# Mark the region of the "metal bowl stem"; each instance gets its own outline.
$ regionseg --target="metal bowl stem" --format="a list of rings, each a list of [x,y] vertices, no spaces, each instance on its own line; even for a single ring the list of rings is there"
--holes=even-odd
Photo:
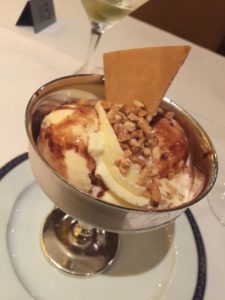
[[[111,265],[117,252],[119,241],[119,236],[115,233],[111,233],[98,229],[93,229],[83,223],[81,223],[59,209],[54,209],[47,217],[43,227],[41,245],[44,253],[48,260],[61,270],[72,275],[83,276],[92,276],[103,271]]]

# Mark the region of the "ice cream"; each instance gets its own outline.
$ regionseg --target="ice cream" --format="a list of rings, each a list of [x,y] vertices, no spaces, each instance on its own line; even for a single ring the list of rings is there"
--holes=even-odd
[[[193,166],[187,137],[183,129],[174,118],[173,113],[159,108],[154,116],[149,114],[142,102],[135,100],[131,105],[121,104],[113,104],[106,101],[97,101],[95,104],[82,100],[74,103],[61,105],[45,116],[42,123],[38,140],[38,147],[42,155],[55,170],[77,188],[107,202],[122,206],[154,210],[172,208],[180,205],[193,197],[193,185],[195,195],[203,188],[204,178],[198,170]]]

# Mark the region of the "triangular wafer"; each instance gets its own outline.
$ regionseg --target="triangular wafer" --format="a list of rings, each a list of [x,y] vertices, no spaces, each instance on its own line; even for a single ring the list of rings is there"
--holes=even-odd
[[[138,100],[144,103],[150,114],[154,113],[180,67],[186,58],[190,50],[190,46],[165,46],[163,47],[159,47],[143,48],[117,51],[108,53],[103,55],[104,63],[105,89],[107,101],[111,101],[113,103],[120,103],[125,104],[132,103],[133,100]]]

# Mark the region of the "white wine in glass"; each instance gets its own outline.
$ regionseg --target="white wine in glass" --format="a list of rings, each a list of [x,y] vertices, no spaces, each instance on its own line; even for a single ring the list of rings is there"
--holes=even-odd
[[[90,20],[91,24],[91,35],[86,59],[84,65],[76,72],[77,74],[90,73],[97,72],[91,65],[91,60],[101,37],[104,32],[115,24],[119,22],[122,18],[129,14],[149,0],[81,0],[81,1]]]

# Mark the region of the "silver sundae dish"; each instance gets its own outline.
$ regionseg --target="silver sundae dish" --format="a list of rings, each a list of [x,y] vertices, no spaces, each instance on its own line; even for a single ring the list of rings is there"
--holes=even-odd
[[[62,266],[61,261],[66,251],[62,251],[64,254],[58,254],[58,250],[56,250],[58,244],[52,241],[57,238],[58,233],[55,224],[60,220],[64,220],[73,227],[75,223],[74,219],[79,220],[80,224],[84,226],[83,230],[76,227],[74,240],[67,239],[68,244],[67,247],[73,252],[72,248],[76,247],[83,250],[90,246],[91,240],[98,239],[98,233],[101,241],[104,235],[109,241],[113,239],[106,248],[111,250],[110,258],[107,258],[106,266],[111,264],[112,258],[115,255],[118,243],[118,239],[116,233],[152,230],[160,227],[173,221],[184,212],[187,208],[205,197],[213,186],[216,179],[218,166],[215,150],[207,134],[197,122],[185,111],[179,106],[171,100],[165,97],[162,102],[161,106],[167,110],[175,112],[175,118],[184,129],[189,139],[190,150],[193,154],[193,163],[205,175],[205,182],[204,187],[199,194],[195,196],[192,200],[174,208],[161,210],[148,211],[140,209],[126,208],[111,204],[95,198],[71,185],[52,168],[42,156],[37,146],[37,140],[40,130],[41,123],[45,115],[49,113],[52,109],[60,104],[81,98],[90,99],[94,101],[98,99],[104,99],[104,78],[99,75],[81,75],[79,76],[70,76],[58,79],[46,84],[34,93],[27,107],[26,114],[26,128],[29,140],[29,159],[33,173],[39,185],[47,195],[49,199],[53,201],[57,208],[47,219],[46,223],[43,230],[43,247],[50,259],[54,263],[62,269],[73,274],[86,275],[91,275],[105,268],[102,266],[94,268],[85,267],[85,271],[82,267],[78,271],[73,267]],[[76,234],[78,230],[82,237],[78,242]],[[97,234],[93,234],[92,227],[97,229]],[[73,258],[79,260],[77,252]],[[51,238],[50,244],[45,240]],[[52,252],[57,252],[56,254],[52,256]],[[62,234],[66,234],[66,229]]]

